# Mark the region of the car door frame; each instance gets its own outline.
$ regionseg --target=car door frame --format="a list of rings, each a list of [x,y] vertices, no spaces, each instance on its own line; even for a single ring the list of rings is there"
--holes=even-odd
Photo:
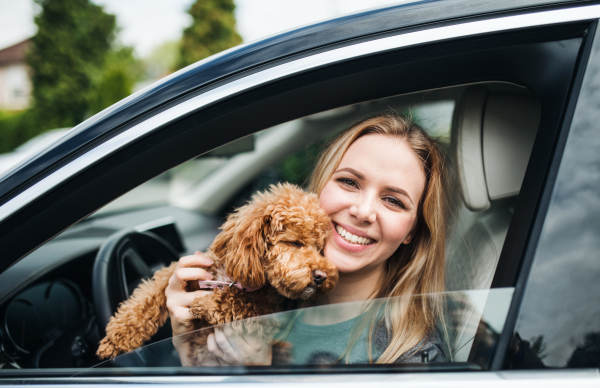
[[[527,252],[535,250],[536,232],[547,207],[549,182],[555,177],[556,160],[560,158],[561,142],[566,138],[574,104],[589,52],[589,44],[584,31],[596,25],[589,13],[570,23],[556,28],[554,18],[546,25],[538,19],[524,31],[521,23],[499,31],[479,32],[493,35],[492,40],[486,35],[461,35],[452,40],[440,37],[449,30],[437,30],[437,40],[420,41],[419,45],[386,47],[366,53],[358,51],[345,62],[340,62],[339,57],[323,62],[316,61],[299,70],[265,79],[232,92],[222,91],[224,100],[215,99],[199,106],[196,102],[222,87],[228,89],[238,80],[243,86],[248,77],[285,66],[293,67],[306,58],[313,62],[320,53],[275,65],[184,96],[182,101],[161,107],[159,113],[146,120],[140,119],[128,123],[118,135],[100,143],[82,156],[90,155],[91,161],[87,164],[75,158],[75,173],[60,176],[60,168],[53,173],[60,178],[48,189],[14,207],[0,224],[0,250],[10,253],[10,262],[2,262],[2,270],[66,228],[97,209],[111,199],[183,161],[255,131],[312,113],[370,99],[431,88],[492,80],[489,74],[498,74],[493,65],[493,52],[504,53],[524,44],[539,45],[557,38],[583,36],[582,50],[577,49],[578,69],[570,75],[562,100],[552,106],[558,112],[539,127],[547,129],[537,138],[522,190],[528,195],[520,199],[514,214],[523,214],[512,221],[506,245],[513,250],[504,249],[501,258],[513,264],[513,270],[499,270],[492,287],[518,286],[527,269]],[[385,88],[386,77],[400,68],[408,73],[422,69],[425,63],[434,76],[430,84],[411,85],[409,80],[399,88]],[[379,88],[348,88],[348,80],[362,79],[368,73],[368,79],[378,81]],[[312,99],[319,88],[323,90],[343,90],[348,93],[337,100],[327,93]],[[444,72],[435,71],[435,62],[441,57],[452,66]],[[472,71],[467,77],[459,68],[467,58],[471,60]],[[300,109],[289,105],[295,100],[307,101]],[[458,28],[462,23],[431,29]],[[337,49],[352,51],[356,45],[348,45]],[[82,203],[73,200],[73,196],[87,199]],[[267,107],[275,112],[265,119]],[[149,130],[135,133],[144,124]],[[157,119],[163,111],[169,113],[165,118]],[[510,75],[504,75],[500,80],[511,81]],[[227,132],[220,130],[223,126],[234,128]],[[26,236],[39,236],[32,243]],[[494,370],[502,367],[494,360]],[[121,133],[126,141],[116,140]],[[387,37],[405,37],[410,33]],[[1,206],[7,206],[18,195]],[[239,117],[228,120],[234,113]],[[529,47],[520,51],[524,55]],[[182,110],[187,102],[190,107]],[[526,14],[532,18],[537,14]],[[331,54],[332,50],[320,54]],[[545,173],[537,173],[541,168]]]

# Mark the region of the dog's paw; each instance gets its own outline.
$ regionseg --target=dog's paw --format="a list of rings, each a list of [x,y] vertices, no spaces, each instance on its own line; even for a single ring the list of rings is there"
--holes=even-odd
[[[99,358],[103,360],[108,359],[112,359],[120,354],[125,352],[125,351],[117,348],[108,338],[104,338],[100,343],[96,354]]]

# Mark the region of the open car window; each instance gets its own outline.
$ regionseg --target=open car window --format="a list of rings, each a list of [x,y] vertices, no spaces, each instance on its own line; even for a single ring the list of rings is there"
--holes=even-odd
[[[99,363],[95,355],[106,322],[119,303],[127,298],[142,280],[180,256],[209,248],[227,214],[245,203],[253,194],[279,182],[289,182],[305,187],[320,150],[335,135],[355,122],[381,113],[394,113],[409,116],[439,141],[446,155],[452,179],[449,214],[449,231],[446,249],[446,282],[448,293],[414,297],[439,299],[446,308],[446,319],[436,331],[446,363],[455,363],[452,368],[487,370],[512,294],[512,288],[489,290],[500,262],[500,256],[536,134],[540,116],[539,102],[526,88],[508,83],[490,82],[431,90],[364,102],[319,113],[269,128],[226,145],[171,169],[117,199],[41,247],[1,276],[10,292],[2,294],[5,347],[15,365],[26,369],[49,368],[89,368]],[[157,367],[181,367],[180,361],[173,351],[170,329],[168,322],[149,346],[101,365],[101,368],[152,367],[138,373],[151,373]],[[106,276],[104,287],[98,289],[94,264],[109,238],[131,230],[158,236],[172,248],[165,253],[151,244],[132,239],[115,252],[123,264]],[[230,329],[254,325],[277,328],[272,339],[284,336],[283,327],[292,323],[302,326],[301,309],[230,325]],[[340,311],[359,311],[365,307],[361,304],[323,307],[313,309],[331,322]],[[292,348],[288,367],[316,364],[310,349],[298,353]],[[348,361],[353,364],[367,364],[370,359],[358,346]],[[402,302],[402,298],[376,301],[369,306],[376,311]],[[318,359],[327,365],[346,364],[330,354]],[[10,274],[29,273],[26,283]]]
[[[202,329],[176,337],[162,340],[101,363],[88,370],[81,371],[77,376],[95,375],[105,370],[120,374],[147,372],[160,374],[170,368],[188,364],[189,368],[183,368],[179,373],[210,374],[282,373],[317,372],[325,366],[344,372],[364,372],[368,365],[379,358],[384,350],[390,325],[385,312],[411,302],[443,305],[445,313],[436,323],[428,337],[394,362],[388,362],[386,370],[411,371],[468,371],[487,370],[505,321],[513,294],[513,288],[461,291],[426,295],[376,299],[365,302],[354,302],[297,309]],[[214,335],[216,329],[240,356],[229,364],[217,361],[204,343],[209,335]],[[185,355],[183,362],[172,341],[201,343],[191,356]],[[459,360],[457,356],[467,346],[474,355],[470,360]],[[267,362],[270,366],[256,367]]]
[[[235,141],[198,157],[172,169],[147,182],[97,211],[92,217],[112,212],[121,212],[149,206],[168,205],[201,212],[202,214],[215,215],[243,204],[253,192],[263,190],[271,183],[288,182],[305,187],[319,152],[325,143],[341,131],[357,121],[382,113],[398,113],[412,118],[438,140],[449,146],[454,109],[464,88],[451,88],[376,100],[323,112],[273,127]]]

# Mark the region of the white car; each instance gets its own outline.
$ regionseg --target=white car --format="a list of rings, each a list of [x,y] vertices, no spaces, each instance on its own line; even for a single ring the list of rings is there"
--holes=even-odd
[[[17,166],[21,162],[25,161],[44,149],[62,137],[68,130],[68,128],[63,128],[59,129],[55,129],[47,131],[29,140],[15,149],[15,150],[9,153],[0,154],[0,175],[2,175],[12,168]]]

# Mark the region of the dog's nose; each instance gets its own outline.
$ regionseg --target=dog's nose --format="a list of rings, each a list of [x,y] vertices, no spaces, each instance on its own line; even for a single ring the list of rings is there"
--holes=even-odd
[[[323,271],[317,269],[313,271],[313,275],[314,281],[316,285],[321,285],[326,280],[327,276]]]

